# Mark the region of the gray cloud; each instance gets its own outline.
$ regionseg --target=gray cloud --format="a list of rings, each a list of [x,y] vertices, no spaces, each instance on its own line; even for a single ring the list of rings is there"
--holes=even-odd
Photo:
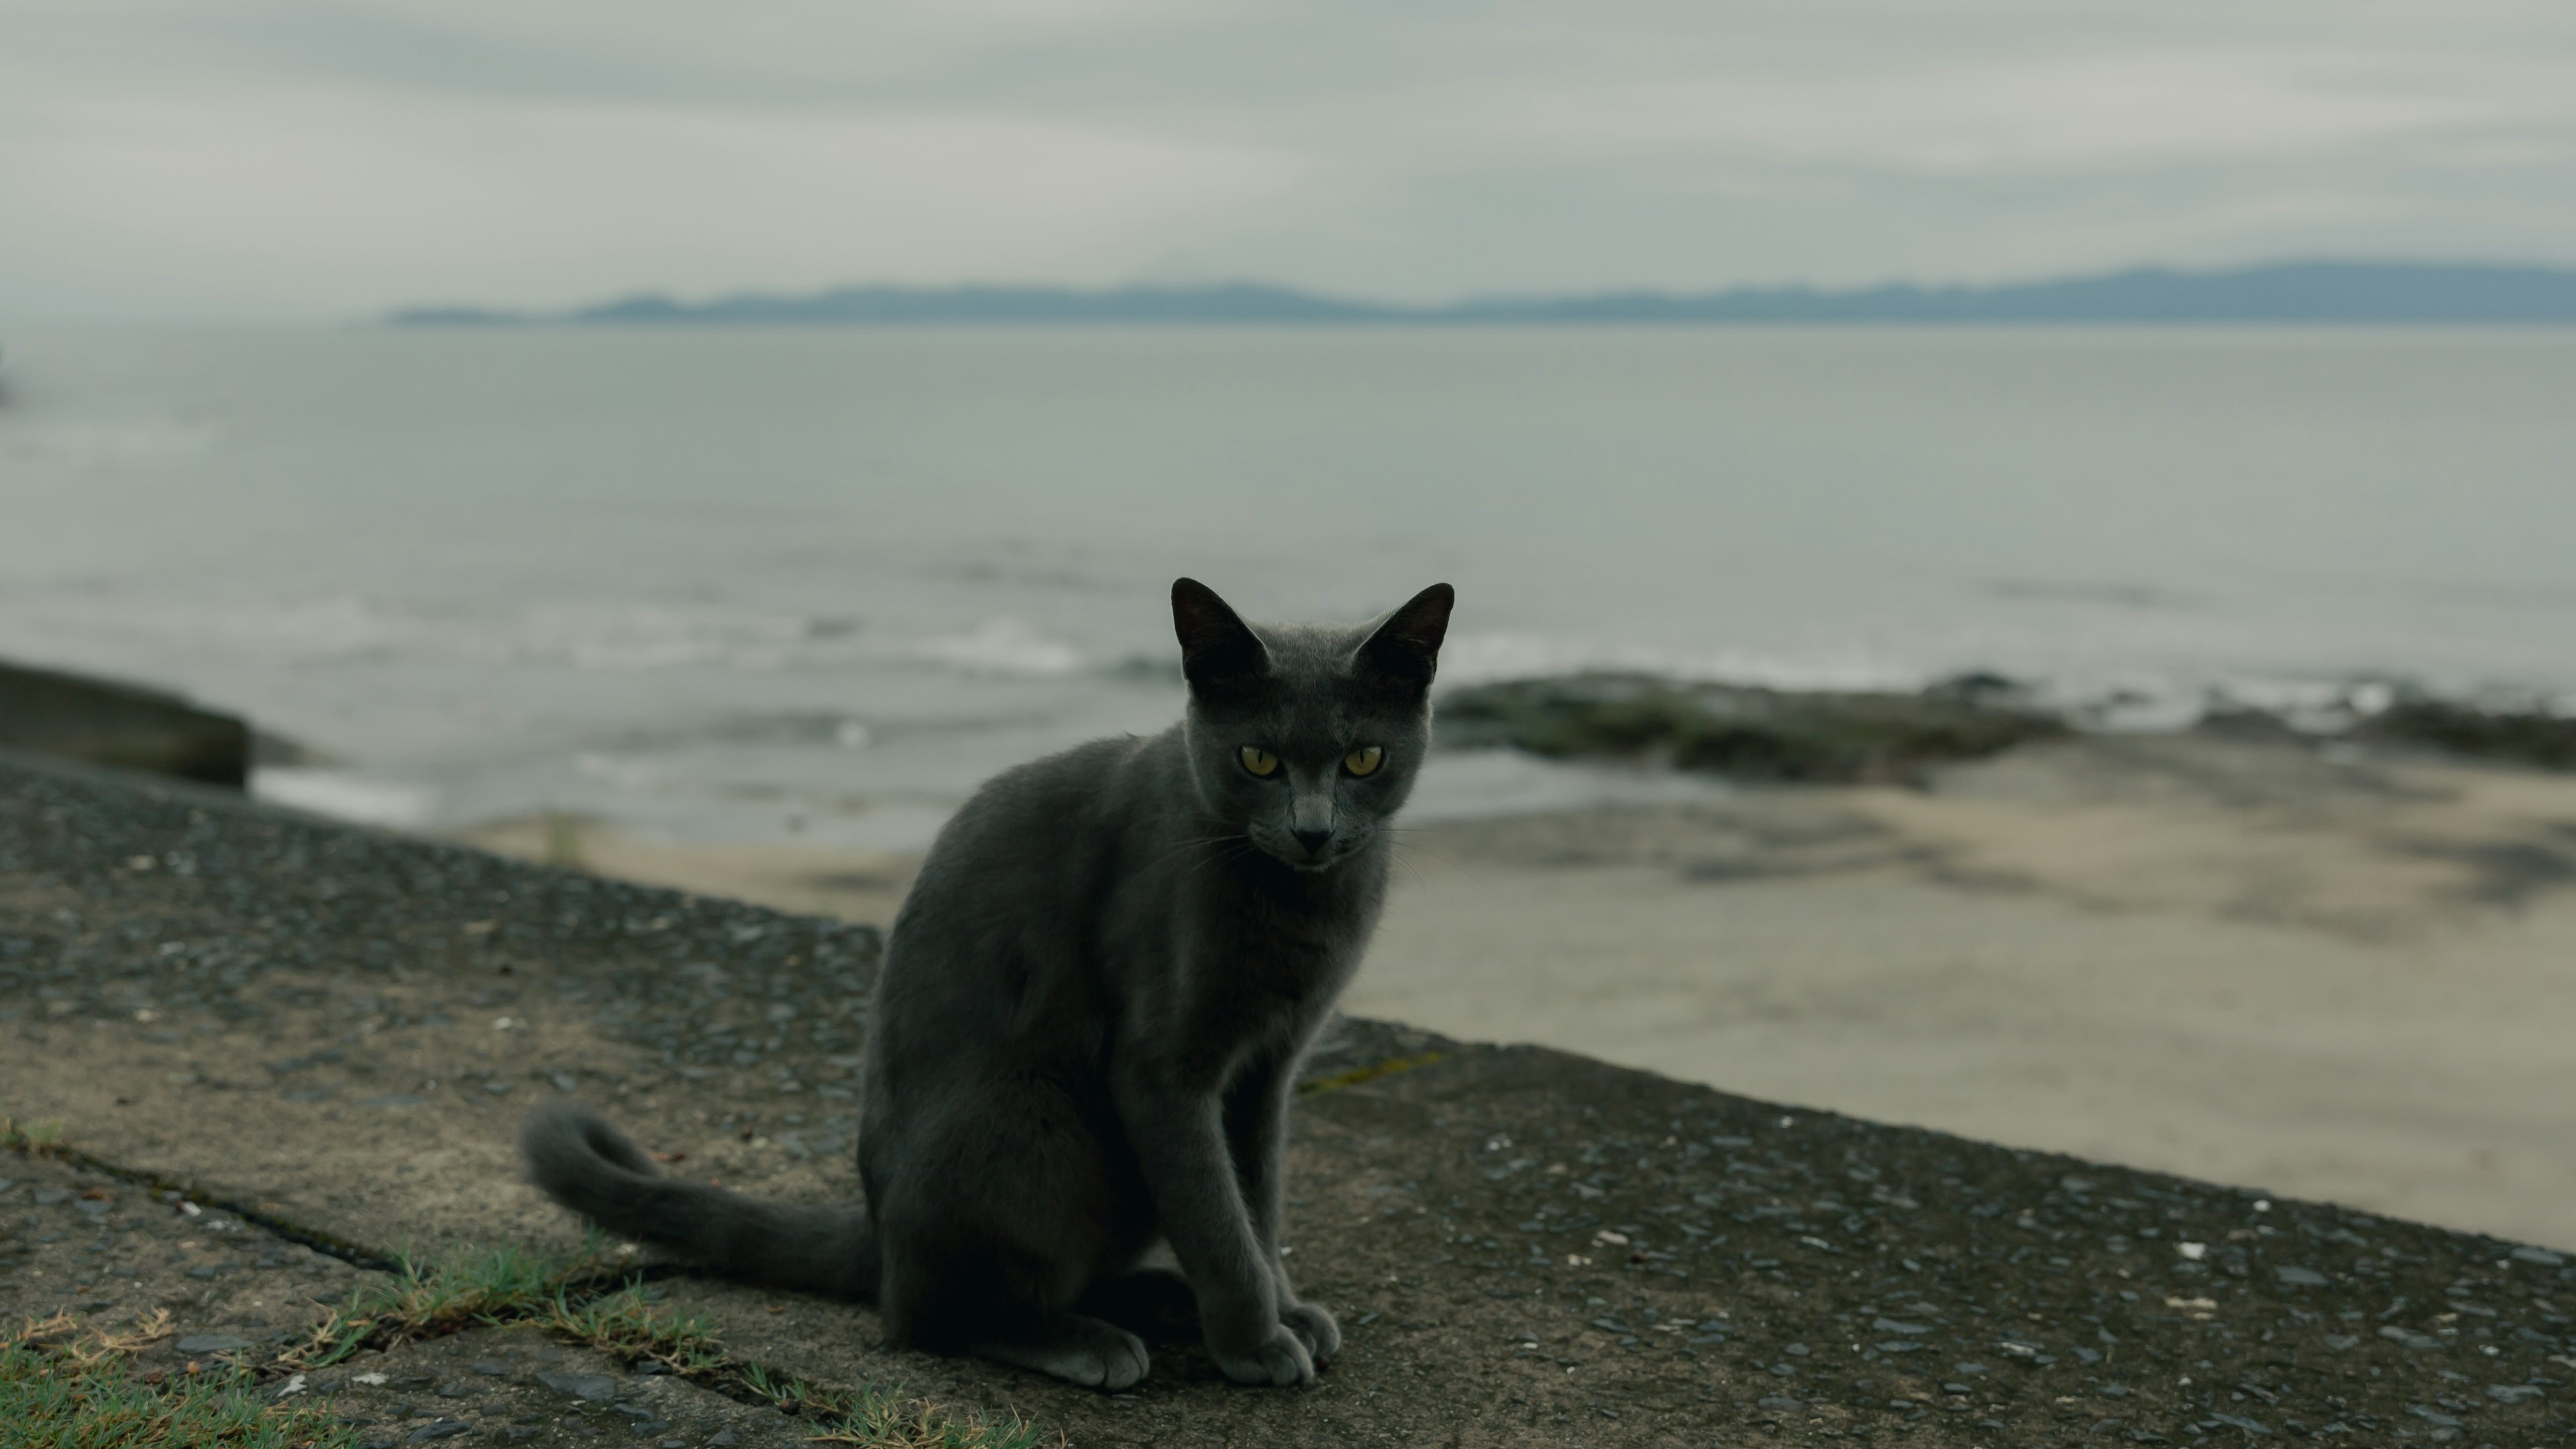
[[[547,304],[643,286],[693,291],[975,277],[1088,282],[1252,275],[1389,297],[1623,286],[1712,287],[1747,281],[2005,277],[2156,260],[2206,264],[2288,254],[2576,258],[2576,12],[2561,4],[2093,3],[2023,0],[1227,6],[1061,0],[898,6],[383,0],[318,6],[188,0],[0,0],[0,312],[346,315],[420,299]]]

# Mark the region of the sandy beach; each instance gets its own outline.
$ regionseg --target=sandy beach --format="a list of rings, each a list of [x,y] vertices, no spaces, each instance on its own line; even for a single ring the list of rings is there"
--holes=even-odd
[[[1426,826],[1407,831],[1388,919],[1347,1007],[1473,1039],[1538,1042],[1757,1096],[2241,1184],[2565,1247],[2576,1233],[2576,891],[2576,777],[2197,734],[2075,737],[1936,772],[1922,786],[1747,789],[1713,801]],[[504,853],[859,921],[889,921],[912,864],[894,855],[660,844],[563,818],[505,823],[469,837]]]

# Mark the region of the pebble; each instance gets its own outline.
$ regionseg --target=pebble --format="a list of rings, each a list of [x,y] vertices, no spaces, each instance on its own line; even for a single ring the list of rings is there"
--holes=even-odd
[[[2500,1404],[2514,1404],[2541,1397],[2543,1391],[2538,1385],[2490,1385],[2485,1392],[2490,1399]]]
[[[608,1401],[615,1397],[618,1387],[616,1380],[607,1375],[589,1374],[539,1374],[538,1381],[547,1387],[573,1398],[586,1401]]]

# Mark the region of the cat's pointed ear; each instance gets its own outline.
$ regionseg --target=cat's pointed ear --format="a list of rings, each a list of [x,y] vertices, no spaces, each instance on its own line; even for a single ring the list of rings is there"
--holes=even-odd
[[[1426,589],[1388,616],[1360,647],[1354,660],[1361,673],[1393,685],[1428,691],[1454,604],[1454,591],[1448,583],[1438,583]]]
[[[1184,674],[1193,689],[1202,689],[1265,672],[1269,664],[1266,647],[1234,610],[1209,587],[1185,576],[1172,585],[1172,603],[1176,632],[1182,648]]]

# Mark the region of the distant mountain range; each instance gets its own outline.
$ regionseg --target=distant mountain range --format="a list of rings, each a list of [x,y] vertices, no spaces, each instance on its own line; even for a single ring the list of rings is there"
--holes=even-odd
[[[743,294],[695,304],[648,294],[553,314],[453,307],[409,309],[387,318],[395,326],[1347,325],[1684,325],[1766,323],[1983,324],[2004,323],[2540,324],[2576,322],[2576,268],[2395,263],[2292,262],[2205,273],[2146,268],[2090,277],[1982,287],[1893,285],[1839,292],[1797,287],[1739,289],[1707,294],[1640,292],[1474,299],[1429,306],[1378,304],[1253,283],[1090,290],[1036,286],[850,287],[803,295]]]

